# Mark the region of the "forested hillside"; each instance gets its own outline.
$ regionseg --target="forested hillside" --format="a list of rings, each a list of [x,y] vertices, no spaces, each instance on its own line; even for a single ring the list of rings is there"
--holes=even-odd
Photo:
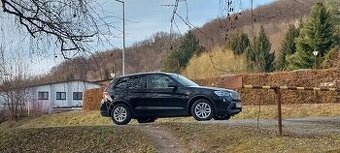
[[[210,21],[201,27],[192,30],[193,34],[198,38],[201,50],[204,52],[210,52],[215,47],[224,48],[224,47],[235,31],[242,31],[247,34],[251,38],[255,35],[262,24],[267,34],[272,45],[271,47],[273,51],[277,51],[279,48],[286,32],[290,24],[297,24],[307,16],[310,11],[312,0],[298,0],[294,1],[288,0],[279,0],[263,6],[258,7],[253,10],[245,10]],[[111,72],[115,71],[116,75],[121,75],[121,49],[113,49],[95,53],[90,57],[78,57],[72,60],[68,60],[53,68],[48,75],[39,77],[39,81],[74,79],[101,80],[109,78]],[[131,73],[149,71],[156,71],[161,70],[162,66],[167,55],[175,50],[179,47],[182,40],[183,34],[172,34],[160,32],[153,35],[148,39],[134,44],[126,49],[126,63],[127,73]]]

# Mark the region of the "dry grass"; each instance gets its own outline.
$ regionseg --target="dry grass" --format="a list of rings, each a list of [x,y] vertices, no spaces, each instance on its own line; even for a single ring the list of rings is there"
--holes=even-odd
[[[8,121],[0,124],[0,152],[94,152],[155,152],[155,149],[148,137],[133,126],[112,126],[112,122],[110,118],[106,118],[101,116],[98,111],[91,111],[87,112],[69,112],[46,115],[27,117],[16,122],[12,121]],[[133,139],[135,141],[129,141]]]
[[[0,124],[0,152],[104,152],[155,152],[155,148],[147,135],[139,130],[137,126],[111,126],[112,122],[110,118],[101,117],[98,111],[92,111],[88,112],[69,112],[38,116],[32,117],[28,117],[16,122],[7,122]],[[323,152],[327,151],[340,152],[340,134],[310,135],[287,135],[283,137],[278,137],[268,131],[263,131],[259,132],[251,127],[222,124],[200,124],[196,121],[189,124],[181,122],[195,121],[192,117],[180,117],[176,118],[159,119],[151,126],[159,126],[165,129],[172,131],[175,136],[186,152]],[[283,117],[321,116],[340,116],[340,104],[295,104],[295,105],[283,105]],[[258,106],[251,105],[243,107],[243,112],[237,115],[233,118],[256,118],[258,114]],[[270,105],[268,106],[261,106],[261,118],[276,118],[276,106]],[[130,124],[136,124],[135,120]]]
[[[218,124],[219,125],[203,124],[194,124],[172,123],[159,124],[164,128],[173,131],[177,138],[181,140],[181,145],[186,148],[186,152],[247,152],[251,153],[256,152],[266,153],[279,152],[298,152],[302,153],[331,151],[338,152],[340,151],[340,135],[327,135],[319,136],[315,135],[297,136],[292,135],[288,136],[278,137],[273,134],[266,131],[259,132],[255,129],[239,126],[234,126]]]
[[[75,126],[73,127],[60,127],[38,128],[23,128],[1,129],[0,132],[0,152],[39,152],[43,153],[48,152],[155,152],[155,150],[147,136],[142,133],[137,129],[133,127],[101,126]]]
[[[328,103],[324,104],[297,104],[283,105],[282,108],[282,112],[283,118],[305,117],[318,116],[340,116],[340,103]],[[263,118],[277,118],[277,105],[261,105],[263,106],[253,105],[245,105],[247,106],[243,106],[243,108],[242,112],[238,114],[231,118],[232,119],[254,119],[258,117]],[[178,117],[176,118],[166,118],[158,119],[157,122],[189,122],[196,121],[191,117]],[[260,111],[259,112],[259,108],[260,106]]]
[[[87,112],[68,112],[37,116],[24,118],[16,122],[10,121],[0,124],[0,128],[9,128],[13,127],[24,128],[40,128],[44,127],[67,126],[80,126],[109,125],[113,124],[111,118],[106,117],[102,117],[98,111],[89,111]],[[340,116],[340,103],[327,103],[325,104],[299,104],[283,105],[282,107],[283,117],[286,118],[296,117],[319,116]],[[253,119],[258,117],[259,110],[259,106],[255,105],[247,105],[243,107],[242,112],[231,118],[234,119]],[[277,105],[261,105],[260,108],[260,118],[277,118]],[[155,121],[157,122],[181,122],[196,121],[191,117],[177,117],[173,118],[161,118]],[[137,124],[136,120],[132,120],[129,124]]]
[[[323,104],[296,104],[282,105],[282,113],[284,118],[298,117],[317,116],[339,116],[340,114],[340,103],[327,103]],[[259,110],[259,106],[260,108],[260,118],[276,118],[277,116],[277,105],[261,105],[263,106],[255,105],[246,105],[248,106],[243,106],[243,111],[239,114],[234,117],[238,119],[252,118],[256,118],[258,116]]]
[[[243,55],[239,56],[234,55],[232,51],[227,49],[222,50],[224,49],[217,47],[211,51],[202,53],[200,56],[196,56],[191,59],[187,67],[182,73],[183,74],[188,77],[192,79],[202,79],[219,77],[223,75],[223,74],[235,72],[242,72],[246,70],[245,58]]]

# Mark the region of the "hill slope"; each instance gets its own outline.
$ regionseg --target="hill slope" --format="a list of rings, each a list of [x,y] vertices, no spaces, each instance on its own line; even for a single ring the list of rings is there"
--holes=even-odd
[[[223,48],[226,41],[234,30],[241,30],[245,32],[251,37],[256,33],[259,26],[264,24],[264,27],[269,36],[274,51],[279,48],[285,32],[289,24],[297,24],[300,20],[302,18],[308,14],[313,0],[298,0],[294,1],[288,0],[279,0],[263,6],[257,7],[253,12],[249,10],[234,14],[228,17],[215,19],[207,23],[198,29],[193,31],[200,41],[200,44],[205,47],[208,52],[215,46]],[[92,80],[97,80],[109,78],[111,72],[115,69],[116,75],[121,75],[121,50],[117,49],[96,53],[92,57],[88,58],[79,57],[63,63],[53,68],[49,74],[45,77],[40,78],[39,80],[63,80],[71,78],[76,78]],[[131,73],[149,71],[156,71],[160,70],[162,62],[165,56],[175,48],[180,40],[180,35],[174,35],[176,36],[161,32],[154,35],[149,39],[137,43],[127,48],[126,55],[126,63],[127,73]],[[255,22],[251,22],[253,18]]]

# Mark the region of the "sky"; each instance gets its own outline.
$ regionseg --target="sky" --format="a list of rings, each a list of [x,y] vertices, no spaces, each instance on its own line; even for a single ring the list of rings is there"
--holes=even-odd
[[[173,5],[176,0],[124,0],[125,4],[126,32],[126,48],[135,43],[150,38],[154,34],[161,31],[170,32],[170,20],[172,15],[173,7],[166,5]],[[12,46],[7,45],[4,49],[15,50],[7,53],[12,59],[15,58],[12,62],[16,61],[16,62],[20,61],[21,65],[25,66],[25,70],[32,75],[47,73],[52,67],[64,61],[58,50],[52,49],[46,52],[49,53],[35,53],[34,57],[31,53],[22,48],[28,48],[30,43],[34,43],[35,39],[29,39],[28,36],[22,35],[11,37],[16,29],[7,29],[1,31],[0,41],[6,39],[7,43],[10,42]],[[185,18],[188,17],[190,23],[198,27],[202,26],[203,24],[216,18],[225,16],[226,12],[224,8],[226,0],[180,0],[178,9],[178,13]],[[99,0],[104,4],[102,6],[106,13],[111,14],[116,17],[114,24],[118,29],[122,27],[122,20],[118,18],[122,17],[122,4],[113,0]],[[122,48],[122,36],[119,32],[120,37],[110,39],[110,45],[105,45],[97,49],[96,51],[102,51],[114,48]],[[237,11],[248,9],[251,7],[251,0],[233,0],[233,6],[236,12]],[[190,28],[186,25],[178,18],[175,19],[179,30],[175,30],[175,32],[185,33]],[[254,7],[269,3],[273,0],[254,0]],[[0,24],[3,26],[16,28],[15,24],[1,21]],[[0,14],[0,19],[2,19],[4,15]],[[56,54],[58,58],[54,58]]]

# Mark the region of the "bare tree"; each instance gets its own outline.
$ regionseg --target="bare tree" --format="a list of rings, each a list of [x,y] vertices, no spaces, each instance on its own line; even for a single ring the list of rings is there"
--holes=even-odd
[[[26,80],[24,80],[22,76],[19,76],[13,79],[7,80],[3,83],[1,88],[0,95],[1,98],[0,103],[2,103],[4,109],[8,114],[9,112],[8,117],[13,118],[11,119],[16,119],[21,116],[25,114],[26,114],[26,109],[27,103],[31,98],[31,92],[26,88],[25,87]]]
[[[107,15],[102,7],[103,3],[100,3],[96,0],[21,0],[1,0],[1,5],[2,11],[16,18],[18,23],[22,27],[34,38],[38,41],[42,38],[49,37],[49,42],[54,40],[56,47],[60,48],[62,54],[66,59],[65,53],[71,51],[76,51],[76,53],[80,51],[88,51],[89,46],[85,44],[87,43],[96,41],[101,44],[105,40],[109,40],[110,36],[117,37],[113,34],[115,33],[121,32],[111,24],[113,16]]]

